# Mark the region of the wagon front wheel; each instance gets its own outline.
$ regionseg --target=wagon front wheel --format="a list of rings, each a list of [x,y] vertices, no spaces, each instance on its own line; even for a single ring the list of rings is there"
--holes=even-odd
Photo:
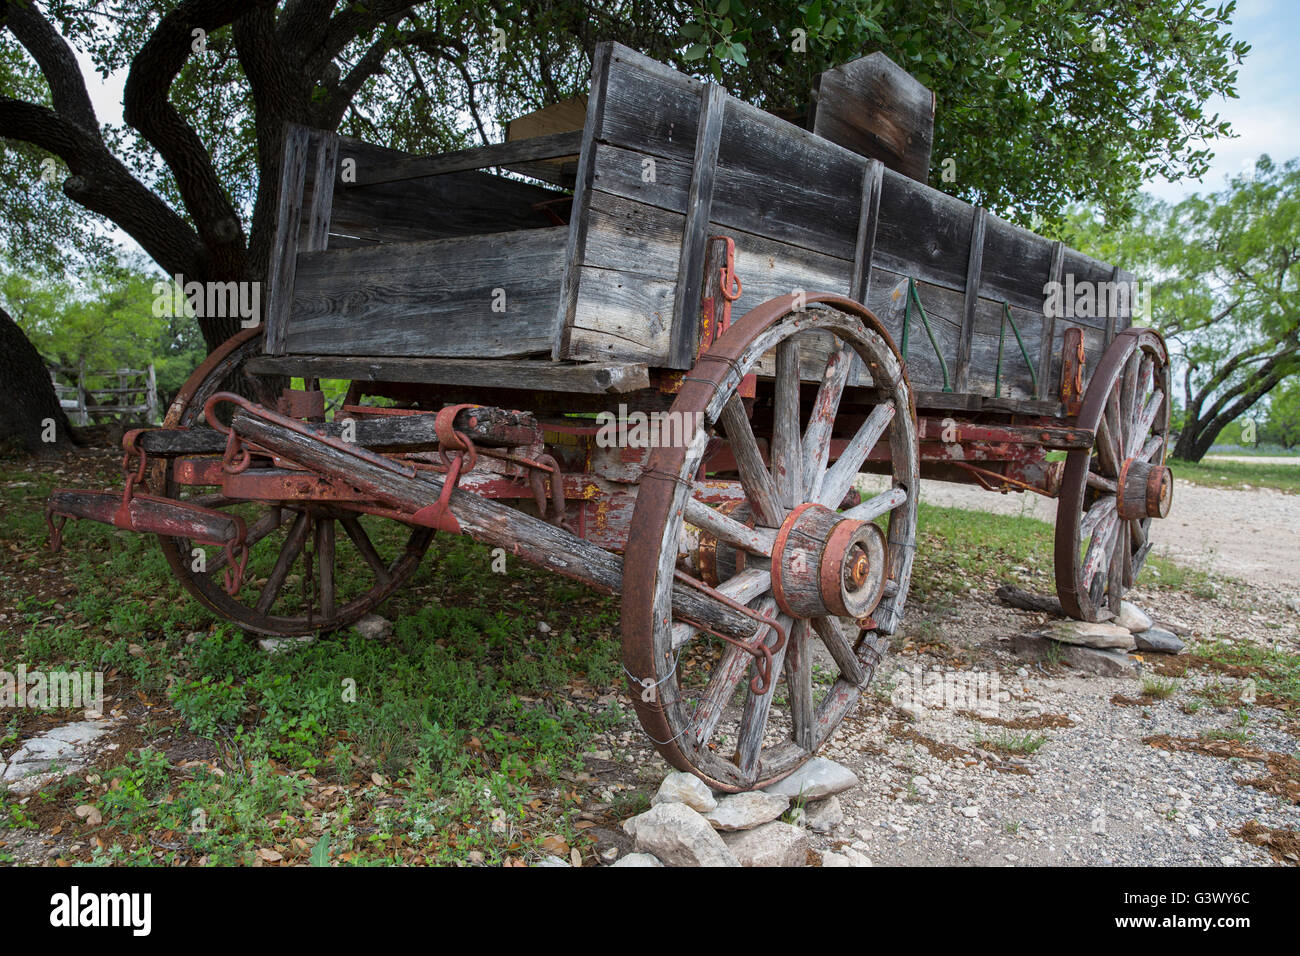
[[[1164,464],[1168,448],[1170,408],[1168,355],[1160,335],[1149,329],[1128,329],[1118,335],[1104,353],[1087,388],[1077,422],[1095,434],[1093,447],[1068,452],[1058,504],[1055,544],[1055,569],[1058,595],[1065,612],[1075,618],[1094,622],[1118,615],[1123,595],[1132,587],[1150,551],[1151,520],[1167,515],[1172,501],[1172,473]]]
[[[839,295],[809,295],[801,312],[790,295],[755,308],[730,327],[686,376],[671,410],[682,439],[653,449],[640,485],[625,558],[622,618],[623,656],[638,717],[659,751],[674,767],[694,773],[715,789],[736,792],[769,785],[794,771],[825,743],[859,698],[901,620],[915,547],[919,467],[914,405],[898,354],[874,316],[859,304]],[[674,612],[673,588],[710,589],[756,623],[750,636],[722,635]],[[869,458],[888,477],[859,501],[858,477]],[[872,381],[854,405],[842,400],[854,366],[864,369]],[[750,373],[771,376],[751,413],[740,391]],[[809,401],[801,401],[801,380],[821,380]]]

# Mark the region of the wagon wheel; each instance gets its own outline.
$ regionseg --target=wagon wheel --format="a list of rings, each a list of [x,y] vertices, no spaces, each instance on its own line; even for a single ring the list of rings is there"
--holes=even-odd
[[[354,623],[390,595],[414,573],[432,537],[431,529],[410,528],[388,519],[360,515],[339,506],[297,501],[275,504],[228,499],[214,492],[177,484],[170,461],[154,480],[168,497],[182,498],[243,516],[248,529],[249,552],[244,584],[238,593],[230,596],[222,585],[227,556],[218,549],[203,548],[202,570],[197,570],[195,543],[180,537],[159,537],[161,549],[178,580],[199,602],[218,615],[259,634],[293,636],[329,631]],[[245,372],[245,363],[261,352],[261,329],[255,328],[237,334],[212,353],[190,377],[169,408],[165,421],[167,427],[205,427],[202,410],[208,398],[238,382],[255,400],[274,407],[276,382]],[[353,567],[366,569],[359,578],[349,573]]]
[[[1164,464],[1167,449],[1170,408],[1168,356],[1160,335],[1149,329],[1128,329],[1118,335],[1105,352],[1086,390],[1077,424],[1095,433],[1094,447],[1068,452],[1058,504],[1055,545],[1055,568],[1058,594],[1064,611],[1077,619],[1096,621],[1118,614],[1123,595],[1133,584],[1151,548],[1149,535],[1152,518],[1166,516],[1172,499],[1172,474]]]
[[[794,311],[791,295],[750,310],[713,345],[684,380],[672,409],[675,424],[686,423],[680,445],[654,448],[641,481],[625,558],[622,615],[623,655],[638,716],[662,755],[674,766],[694,773],[715,788],[734,792],[764,786],[796,770],[829,738],[865,687],[901,618],[914,555],[919,472],[915,409],[898,353],[877,320],[862,305],[840,296],[815,293],[805,311]],[[673,614],[671,593],[678,566],[695,556],[693,580],[714,578],[720,592],[752,612],[775,618],[788,640],[764,626],[761,642],[770,650],[770,678],[763,687],[760,657]],[[775,373],[774,425],[760,429],[771,450],[768,466],[737,390],[744,376],[767,356]],[[702,469],[717,428],[727,439],[745,497],[737,505],[714,509],[696,497],[710,493]],[[887,442],[892,480],[887,489],[845,512],[837,513],[872,448]],[[850,420],[839,405],[856,352],[878,388],[879,404]],[[814,402],[799,405],[800,355],[812,362],[831,347]],[[814,643],[824,646],[836,674],[823,682],[814,675]],[[850,439],[831,463],[831,434],[836,428]],[[689,527],[699,530],[711,547],[690,545]],[[887,516],[887,534],[871,519]]]

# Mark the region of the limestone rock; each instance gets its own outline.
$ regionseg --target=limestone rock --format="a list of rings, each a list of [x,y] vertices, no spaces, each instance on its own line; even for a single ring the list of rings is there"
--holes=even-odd
[[[831,796],[860,785],[860,781],[852,771],[840,764],[822,757],[813,757],[796,772],[766,789],[765,793],[782,795],[805,800],[816,800]]]
[[[709,788],[702,780],[692,774],[684,772],[673,772],[665,778],[651,801],[652,807],[662,803],[673,802],[681,803],[701,813],[707,813],[715,808],[718,802]]]
[[[780,822],[770,822],[754,829],[724,834],[723,840],[735,855],[742,866],[765,867],[796,867],[806,865],[809,842],[808,833],[798,827]]]
[[[832,796],[827,799],[810,804],[804,808],[803,824],[815,832],[824,834],[829,832],[843,821],[844,817],[843,809],[837,796]]]
[[[380,640],[387,636],[392,627],[391,622],[377,614],[367,614],[353,625],[362,636],[368,640]]]
[[[736,858],[707,820],[697,812],[683,803],[662,803],[625,822],[624,829],[634,836],[636,852],[650,853],[668,866],[739,866]]]
[[[1111,624],[1086,622],[1071,620],[1056,621],[1042,632],[1044,636],[1061,643],[1103,649],[1133,650],[1136,646],[1133,636],[1128,629]]]
[[[1125,628],[1134,633],[1146,630],[1153,626],[1153,621],[1145,612],[1128,601],[1121,601],[1120,611],[1114,623],[1119,626]]]
[[[1178,654],[1184,650],[1185,646],[1178,636],[1169,631],[1159,627],[1153,627],[1144,631],[1134,634],[1138,651]]]
[[[1016,635],[1013,639],[1013,650],[1019,657],[1039,661],[1060,661],[1086,673],[1104,676],[1136,677],[1140,670],[1140,662],[1122,651],[1059,643],[1049,640],[1038,633]]]
[[[631,853],[621,858],[610,866],[617,867],[662,867],[663,865],[655,856],[645,853]]]
[[[716,808],[704,815],[715,829],[726,831],[748,830],[777,819],[790,806],[790,798],[786,795],[753,791],[725,796],[717,802]]]
[[[47,783],[84,768],[100,746],[96,742],[115,726],[113,720],[88,720],[59,726],[26,741],[12,754],[0,773],[0,784],[7,784],[9,790],[17,794],[26,794],[36,791]]]

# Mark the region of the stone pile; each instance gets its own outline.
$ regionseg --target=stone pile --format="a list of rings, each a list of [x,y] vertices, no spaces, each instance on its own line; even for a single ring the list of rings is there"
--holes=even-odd
[[[717,794],[695,776],[677,771],[666,777],[653,798],[651,809],[624,822],[623,828],[633,840],[633,852],[619,859],[613,866],[807,866],[811,847],[808,831],[826,833],[844,818],[837,795],[861,784],[849,768],[816,756],[797,772],[765,790],[736,794]],[[824,852],[819,860],[826,866],[870,865],[870,861],[854,850],[843,853]]]
[[[1173,631],[1157,626],[1147,614],[1128,601],[1122,601],[1119,615],[1110,623],[1094,623],[1071,620],[1058,620],[1037,631],[1014,637],[1013,647],[1018,656],[1038,660],[1060,660],[1084,672],[1107,676],[1134,676],[1139,672],[1140,662],[1134,654],[1158,653],[1177,654],[1184,650],[1184,644]]]

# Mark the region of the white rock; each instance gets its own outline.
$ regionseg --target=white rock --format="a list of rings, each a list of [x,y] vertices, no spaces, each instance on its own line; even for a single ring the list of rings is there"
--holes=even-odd
[[[558,867],[571,868],[571,863],[555,855],[547,855],[532,865],[535,867]]]
[[[722,838],[742,866],[765,867],[796,867],[806,865],[809,842],[808,834],[801,828],[780,822],[771,822],[750,830],[727,833]]]
[[[765,793],[782,795],[807,800],[815,800],[831,796],[860,785],[860,781],[852,771],[840,764],[822,757],[814,757],[792,775],[766,789]]]
[[[1101,649],[1118,649],[1128,651],[1134,650],[1137,644],[1128,629],[1107,623],[1069,620],[1055,621],[1042,632],[1044,636],[1061,643],[1086,646]]]
[[[1114,622],[1117,626],[1125,628],[1131,632],[1138,632],[1150,629],[1153,625],[1152,619],[1139,608],[1128,601],[1123,600],[1120,606],[1120,612]]]
[[[808,828],[818,833],[827,833],[844,821],[844,813],[838,796],[832,796],[827,799],[810,804],[804,809],[803,822]]]
[[[704,815],[715,829],[726,831],[748,830],[777,819],[788,809],[791,799],[787,796],[756,791],[727,795],[717,802],[716,808]]]
[[[1193,824],[1188,824],[1186,827],[1187,834],[1190,839],[1197,840],[1201,838],[1202,834],[1201,830]]]
[[[632,853],[623,857],[611,865],[614,867],[662,867],[663,865],[655,856],[645,853]]]
[[[977,817],[980,809],[976,806],[968,806],[961,809],[961,813],[964,817],[973,819]]]
[[[851,848],[845,847],[838,853],[828,850],[821,853],[822,867],[869,867],[873,865],[870,859],[858,851]]]
[[[682,803],[663,803],[625,822],[624,828],[635,837],[635,851],[652,854],[668,866],[739,866],[738,861],[707,820],[699,813]]]
[[[844,868],[850,867],[853,865],[847,857],[836,853],[832,851],[827,850],[821,852],[822,868],[833,868],[837,867]]]
[[[652,806],[670,802],[682,803],[701,813],[707,813],[717,806],[718,802],[709,788],[702,780],[692,774],[684,772],[673,772],[665,778],[651,801]]]
[[[387,636],[392,626],[391,622],[377,614],[366,614],[352,626],[367,640],[379,640]]]
[[[47,783],[84,768],[97,750],[96,742],[114,726],[114,720],[90,720],[61,725],[28,740],[12,754],[0,775],[0,784],[7,784],[10,791],[21,795],[36,791]]]

